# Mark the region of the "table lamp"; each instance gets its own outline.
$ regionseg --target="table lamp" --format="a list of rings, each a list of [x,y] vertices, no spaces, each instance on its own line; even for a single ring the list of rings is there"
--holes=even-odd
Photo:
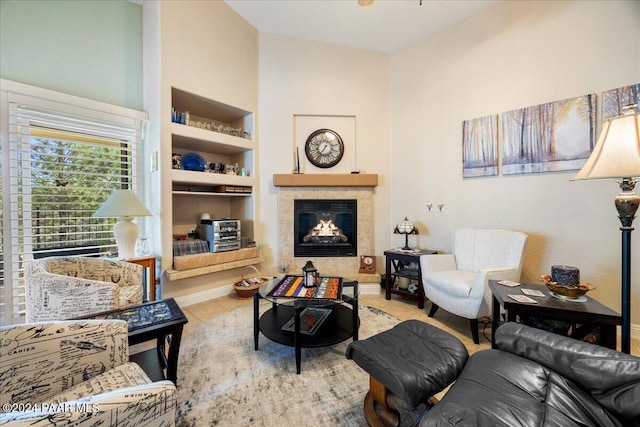
[[[405,234],[405,245],[401,250],[412,250],[408,245],[408,235],[416,235],[420,233],[411,221],[410,223],[406,216],[405,219],[400,222],[394,229],[393,234]]]
[[[113,228],[115,240],[118,248],[118,257],[122,259],[133,258],[135,251],[135,246],[139,233],[138,225],[132,222],[134,217],[148,216],[152,215],[135,193],[133,190],[116,189],[102,205],[93,215],[93,217],[112,218],[120,218]]]
[[[572,180],[604,179],[615,179],[620,186],[621,191],[615,199],[615,203],[621,224],[622,238],[622,302],[621,306],[622,314],[622,329],[621,352],[630,353],[631,295],[631,238],[632,224],[640,203],[640,197],[633,192],[635,186],[640,176],[640,114],[634,112],[637,106],[630,106],[623,109],[623,115],[610,120],[603,123],[603,128],[597,143],[593,151],[584,166]]]

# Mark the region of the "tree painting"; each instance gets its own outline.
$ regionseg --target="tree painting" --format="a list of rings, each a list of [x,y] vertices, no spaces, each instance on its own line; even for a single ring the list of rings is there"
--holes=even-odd
[[[605,91],[602,95],[602,118],[603,122],[619,116],[623,114],[622,108],[629,105],[636,105],[636,112],[640,113],[640,84],[635,84]]]
[[[502,152],[502,168],[504,174],[514,174],[544,172],[581,169],[594,147],[595,137],[596,94],[582,96],[506,112],[502,116],[503,143]]]
[[[498,174],[498,114],[463,121],[462,132],[463,154],[463,177],[494,176]]]

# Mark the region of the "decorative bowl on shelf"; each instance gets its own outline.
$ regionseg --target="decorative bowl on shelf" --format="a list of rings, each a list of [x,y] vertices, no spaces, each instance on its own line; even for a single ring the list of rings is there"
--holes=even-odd
[[[556,295],[562,297],[570,299],[576,299],[584,295],[589,291],[595,289],[595,287],[589,283],[581,283],[576,286],[562,285],[552,280],[551,275],[543,275],[540,280],[545,284],[548,289]]]
[[[182,155],[181,164],[184,170],[204,172],[206,169],[206,163],[203,157],[196,153],[187,153]]]

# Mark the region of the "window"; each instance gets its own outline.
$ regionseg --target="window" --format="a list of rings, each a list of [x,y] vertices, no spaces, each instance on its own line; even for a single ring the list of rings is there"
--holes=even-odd
[[[137,190],[141,141],[146,115],[139,112],[17,84],[17,90],[2,93],[2,197],[0,201],[3,229],[3,240],[0,246],[0,288],[0,324],[21,322],[25,306],[25,290],[22,275],[24,264],[35,259],[51,256],[97,256],[116,249],[112,230],[115,219],[93,218],[93,214],[116,188]],[[3,80],[3,89],[8,85]]]

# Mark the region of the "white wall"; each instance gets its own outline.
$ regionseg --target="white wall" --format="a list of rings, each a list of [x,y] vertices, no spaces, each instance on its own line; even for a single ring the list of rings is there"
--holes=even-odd
[[[446,251],[451,249],[451,231],[459,227],[501,227],[520,230],[529,235],[522,280],[535,282],[555,264],[579,266],[582,279],[597,286],[593,296],[615,310],[620,310],[620,224],[612,201],[620,189],[614,181],[568,182],[576,171],[462,179],[461,123],[465,120],[562,99],[593,93],[640,82],[640,2],[592,1],[518,1],[505,3],[392,54],[390,58],[392,175],[391,219],[404,215],[419,221],[425,231],[419,237],[421,247]],[[640,220],[636,219],[636,231],[632,239],[632,322],[640,325]],[[427,212],[426,203],[445,203],[444,212]]]
[[[260,170],[259,213],[260,221],[256,226],[258,239],[263,243],[263,253],[268,257],[264,268],[276,271],[278,248],[278,229],[277,188],[273,186],[273,174],[292,173],[293,134],[293,116],[301,114],[326,115],[356,115],[357,137],[357,168],[364,172],[378,174],[379,184],[374,191],[375,217],[375,254],[380,255],[389,247],[389,203],[390,197],[389,178],[390,164],[389,133],[388,56],[383,54],[261,32],[259,56],[260,72],[259,121],[260,133],[259,164]],[[378,265],[383,265],[382,257],[378,257]],[[325,171],[332,174],[332,168]]]
[[[1,78],[134,109],[142,109],[142,7],[125,0],[102,2],[84,0],[70,1],[12,1],[2,0],[0,4],[0,74]]]

